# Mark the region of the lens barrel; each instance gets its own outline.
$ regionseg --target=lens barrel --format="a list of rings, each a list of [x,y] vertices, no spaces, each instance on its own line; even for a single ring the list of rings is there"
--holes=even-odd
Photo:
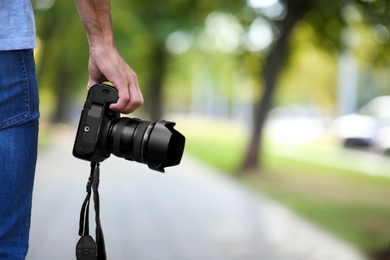
[[[152,169],[157,171],[164,172],[164,167],[174,166],[180,163],[184,149],[185,143],[185,137],[180,133],[174,129],[175,123],[162,120],[155,123],[133,118],[127,118],[116,118],[112,120],[110,129],[108,135],[108,144],[109,148],[114,155],[130,160],[146,164]]]

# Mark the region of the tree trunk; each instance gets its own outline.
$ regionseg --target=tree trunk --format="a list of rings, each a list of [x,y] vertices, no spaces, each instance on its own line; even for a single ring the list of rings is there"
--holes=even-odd
[[[59,79],[59,82],[53,86],[54,90],[54,94],[56,99],[56,104],[53,113],[51,117],[51,122],[54,123],[67,123],[68,119],[67,114],[68,109],[69,93],[68,93],[70,81],[69,83],[69,75],[71,74],[68,69],[66,64],[62,63],[61,62],[58,68],[60,70],[58,71],[59,75],[57,78]]]
[[[153,62],[151,74],[151,80],[150,85],[148,89],[148,97],[146,101],[148,105],[148,110],[152,121],[157,121],[161,119],[163,112],[163,81],[166,71],[167,54],[165,48],[164,44],[157,44],[154,50],[153,57]]]
[[[262,137],[264,125],[269,111],[271,107],[276,87],[277,80],[288,53],[288,42],[292,31],[296,24],[310,8],[310,1],[289,1],[288,3],[286,16],[280,24],[281,34],[273,46],[266,60],[262,76],[265,88],[262,96],[258,103],[255,106],[255,116],[251,139],[247,152],[240,170],[241,173],[246,173],[255,172],[253,171],[262,167],[262,149],[263,141]]]

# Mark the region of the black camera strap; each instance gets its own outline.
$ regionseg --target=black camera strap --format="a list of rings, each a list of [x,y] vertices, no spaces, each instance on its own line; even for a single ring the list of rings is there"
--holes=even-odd
[[[79,234],[81,237],[78,242],[76,246],[76,256],[77,260],[106,260],[106,256],[104,238],[101,226],[100,219],[100,214],[99,195],[98,191],[100,170],[99,167],[99,163],[91,162],[91,171],[89,179],[87,184],[86,189],[87,194],[82,206],[80,215],[79,230]],[[93,238],[89,234],[89,212],[90,200],[92,192],[93,192],[94,207],[95,211],[96,232],[96,244]]]

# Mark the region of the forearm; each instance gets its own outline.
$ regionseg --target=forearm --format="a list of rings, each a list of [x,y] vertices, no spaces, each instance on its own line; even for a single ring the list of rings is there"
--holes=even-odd
[[[111,19],[110,0],[74,0],[86,31],[90,50],[90,54],[88,66],[89,76],[88,87],[95,83],[100,83],[105,81],[109,81],[117,88],[119,98],[116,103],[110,105],[110,109],[123,113],[130,113],[143,104],[143,97],[140,89],[138,83],[137,75],[135,73],[122,58],[116,48],[114,43]]]
[[[107,47],[114,46],[111,18],[110,0],[74,0],[78,10],[81,19],[84,25],[87,35],[89,45],[91,49],[98,47]]]

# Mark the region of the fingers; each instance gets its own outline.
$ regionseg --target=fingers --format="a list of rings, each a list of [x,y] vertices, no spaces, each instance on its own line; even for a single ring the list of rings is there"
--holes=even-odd
[[[139,87],[138,82],[135,75],[133,77],[133,81],[129,84],[120,84],[116,85],[114,84],[118,92],[119,99],[118,99],[117,103],[113,104],[110,105],[110,109],[126,114],[134,111],[138,108],[143,105],[144,99]]]
[[[122,87],[120,88],[116,87],[118,91],[118,95],[119,97],[118,101],[114,104],[110,104],[110,109],[126,114],[130,113],[134,111],[141,106],[144,102],[144,100],[140,91],[135,91],[133,90],[137,88],[131,87]]]
[[[134,111],[138,108],[143,105],[144,101],[137,79],[135,82],[127,84],[120,84],[116,85],[113,83],[118,92],[119,97],[117,102],[110,105],[110,109],[122,113],[126,114],[130,113]],[[89,79],[87,87],[87,92],[91,86],[99,82],[95,80]]]
[[[110,109],[123,113],[130,113],[134,111],[143,104],[144,100],[138,83],[138,79],[136,74],[126,63],[115,49],[110,51],[104,49],[93,52],[90,58],[89,67],[90,76],[87,89],[94,84],[106,81],[110,81],[118,91],[119,100],[115,104],[110,104]]]
[[[86,88],[87,92],[93,85],[99,83],[97,81],[90,79],[87,84]]]

